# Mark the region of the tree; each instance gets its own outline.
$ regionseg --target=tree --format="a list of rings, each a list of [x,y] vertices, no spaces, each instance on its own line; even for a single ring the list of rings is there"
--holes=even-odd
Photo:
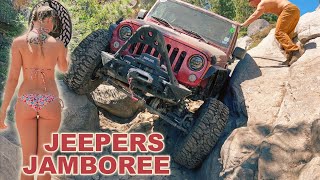
[[[7,25],[13,25],[15,22],[17,14],[17,11],[14,9],[10,0],[1,0],[0,3],[0,24],[1,22],[2,26]],[[0,29],[1,31],[1,26]]]
[[[249,5],[247,0],[232,0],[234,4],[235,8],[235,16],[234,20],[240,22],[244,22],[254,11],[255,10],[251,7]]]
[[[213,11],[218,14],[230,19],[234,19],[236,15],[235,9],[234,2],[229,0],[215,0],[213,7]]]

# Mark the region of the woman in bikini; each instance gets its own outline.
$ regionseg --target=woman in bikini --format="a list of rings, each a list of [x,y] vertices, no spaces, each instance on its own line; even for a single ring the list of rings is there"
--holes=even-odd
[[[66,72],[68,68],[68,63],[66,59],[67,50],[62,41],[57,40],[48,34],[53,30],[55,21],[55,11],[48,6],[42,6],[33,11],[32,20],[30,31],[14,40],[11,49],[12,57],[7,82],[5,87],[3,103],[1,108],[0,117],[0,129],[6,129],[4,122],[6,116],[6,112],[17,85],[21,69],[23,74],[23,81],[18,92],[18,99],[15,108],[15,117],[21,143],[23,155],[23,166],[29,166],[29,157],[32,155],[38,155],[40,161],[44,155],[51,155],[43,149],[43,144],[51,143],[51,133],[57,132],[60,124],[61,116],[61,105],[54,72],[56,65],[61,72]],[[38,176],[38,180],[49,179],[51,178],[49,174]],[[21,180],[33,179],[33,176],[27,176],[21,172]]]

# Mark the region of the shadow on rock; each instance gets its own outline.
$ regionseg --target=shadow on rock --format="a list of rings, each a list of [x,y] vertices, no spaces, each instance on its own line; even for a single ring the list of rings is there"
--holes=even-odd
[[[314,42],[309,42],[311,43],[306,43],[308,44],[304,45],[305,50],[316,49],[317,48],[317,44]]]
[[[317,155],[320,156],[320,119],[315,120],[312,124],[311,131],[311,140],[313,149],[312,149],[315,154],[319,154]]]
[[[219,175],[222,169],[222,165],[219,161],[221,148],[227,138],[232,131],[237,128],[246,125],[248,118],[247,113],[244,96],[241,87],[241,83],[247,80],[253,79],[263,75],[259,67],[254,60],[249,54],[246,54],[245,58],[240,61],[236,66],[233,72],[227,87],[225,95],[223,99],[223,103],[227,105],[229,109],[229,119],[224,131],[218,141],[211,153],[201,166],[197,173],[197,177],[200,179],[222,179]]]
[[[309,138],[311,129],[312,133],[312,127],[310,128],[310,125],[304,123],[300,123],[294,126],[278,125],[276,126],[271,134],[264,139],[259,148],[259,160],[255,163],[258,167],[255,170],[257,174],[259,172],[258,179],[285,179],[289,177],[296,179],[293,177],[298,177],[301,170],[308,162],[310,162],[313,156],[312,149],[313,145]]]
[[[267,125],[259,125],[239,128],[232,132],[223,146],[221,153],[221,160],[223,163],[223,169],[221,172],[222,177],[228,179],[246,179],[250,177],[253,179],[280,179],[286,177],[292,177],[296,176],[293,172],[299,172],[303,166],[311,160],[312,154],[310,151],[311,144],[302,137],[306,136],[306,130],[311,128],[303,122],[292,127],[289,127],[285,125],[279,125],[274,128],[272,132],[271,131],[272,127]]]
[[[256,78],[262,75],[262,73],[259,67],[254,60],[248,53],[243,60],[239,61],[239,62],[234,70],[230,79],[229,84],[226,90],[226,94],[223,100],[223,103],[227,105],[230,113],[226,131],[224,132],[229,134],[231,131],[237,127],[240,127],[246,125],[247,117],[247,113],[246,108],[245,101],[242,90],[241,89],[241,83],[247,80],[255,79]]]

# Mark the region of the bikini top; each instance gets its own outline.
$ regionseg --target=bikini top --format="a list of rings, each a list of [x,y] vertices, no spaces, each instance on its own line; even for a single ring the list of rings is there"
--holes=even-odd
[[[50,70],[52,69],[37,68],[25,68],[23,69],[30,70],[31,70],[31,78],[32,80],[38,77],[38,75],[40,75],[42,79],[45,91],[47,91],[45,76],[45,72],[43,71]]]

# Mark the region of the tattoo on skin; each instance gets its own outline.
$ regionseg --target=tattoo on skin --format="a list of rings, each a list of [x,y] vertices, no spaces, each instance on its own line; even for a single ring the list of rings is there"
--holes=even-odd
[[[28,43],[33,44],[38,44],[36,45],[40,44],[40,40],[41,41],[43,45],[48,37],[49,36],[45,34],[41,34],[29,33],[28,37],[27,39]]]

